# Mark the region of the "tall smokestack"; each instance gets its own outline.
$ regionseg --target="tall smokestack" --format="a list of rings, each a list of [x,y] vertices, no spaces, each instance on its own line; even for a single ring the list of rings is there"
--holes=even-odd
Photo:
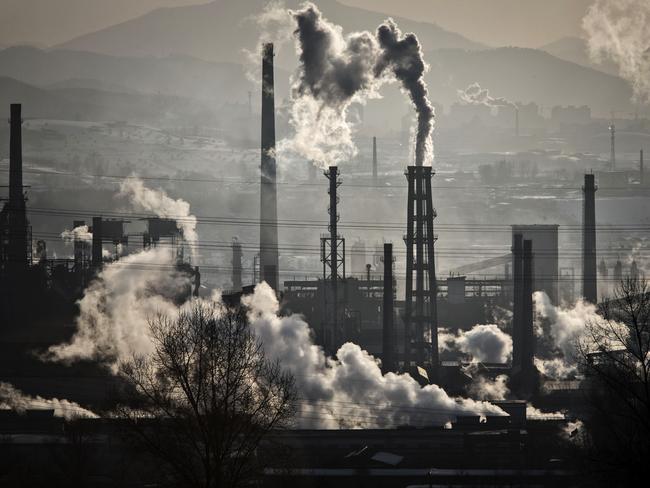
[[[235,237],[232,242],[232,287],[234,291],[242,290],[242,248],[241,244]]]
[[[372,171],[373,181],[376,182],[377,178],[377,164],[378,166],[377,157],[377,142],[376,137],[373,136],[373,152],[372,167]]]
[[[522,353],[523,345],[522,341],[523,337],[522,330],[523,298],[523,235],[518,233],[513,235],[512,257],[513,259],[513,312],[512,325],[513,347],[513,368],[517,367],[522,368]]]
[[[534,340],[533,313],[533,301],[532,297],[533,291],[533,255],[532,240],[523,240],[523,269],[522,292],[523,296],[522,307],[522,350],[521,363],[522,369],[527,370],[532,369],[534,362],[534,351],[535,347]]]
[[[84,248],[86,244],[85,242],[78,238],[75,238],[73,244],[74,248],[74,260],[75,268],[79,271],[81,270],[85,256],[84,255]],[[81,220],[73,220],[73,229],[80,227],[85,225],[85,221]]]
[[[92,264],[94,269],[99,270],[102,266],[103,261],[102,250],[102,217],[93,217],[92,234]]]
[[[519,136],[520,131],[519,126],[519,108],[517,107],[515,107],[515,134],[518,138]]]
[[[12,268],[25,267],[28,263],[27,223],[25,197],[23,191],[22,144],[22,131],[21,104],[11,104],[10,109],[10,156],[8,218],[9,241],[8,246],[8,260]]]
[[[383,312],[382,341],[382,368],[384,373],[396,370],[395,357],[395,347],[393,323],[394,317],[393,304],[394,295],[393,284],[393,268],[392,243],[384,243],[384,272],[383,295]]]
[[[275,154],[275,125],[274,102],[273,43],[268,43],[263,46],[262,93],[261,154],[260,228],[260,270],[261,280],[266,282],[275,290],[279,289],[277,210],[276,165]]]
[[[615,147],[615,126],[613,122],[612,123],[609,128],[610,132],[611,139],[610,140],[610,166],[612,171],[614,171],[616,166]]]
[[[639,169],[639,176],[640,186],[644,186],[645,183],[644,178],[644,153],[643,149],[640,150]]]
[[[584,299],[592,303],[597,303],[597,267],[596,244],[595,192],[597,190],[593,174],[585,174],[583,190],[584,194],[583,209],[583,295]]]

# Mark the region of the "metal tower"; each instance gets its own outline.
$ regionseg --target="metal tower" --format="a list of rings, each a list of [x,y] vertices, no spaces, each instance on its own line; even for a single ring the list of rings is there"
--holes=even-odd
[[[339,218],[337,207],[338,202],[337,189],[341,184],[338,175],[338,167],[330,166],[324,174],[329,180],[329,189],[330,203],[328,209],[330,220],[328,227],[330,235],[321,237],[321,260],[323,264],[323,278],[325,286],[329,280],[329,291],[327,286],[324,287],[325,313],[325,320],[323,326],[323,342],[329,351],[333,351],[339,346],[342,339],[342,331],[339,314],[339,294],[338,285],[340,281],[345,279],[345,240],[338,235],[337,225]]]
[[[404,369],[409,370],[413,366],[430,367],[434,373],[439,363],[437,319],[437,286],[436,279],[434,245],[436,238],[434,234],[433,220],[437,216],[432,204],[431,179],[434,173],[429,166],[409,166],[406,173],[408,183],[407,232],[405,236],[406,250],[406,290],[404,314],[405,333],[404,356]]]

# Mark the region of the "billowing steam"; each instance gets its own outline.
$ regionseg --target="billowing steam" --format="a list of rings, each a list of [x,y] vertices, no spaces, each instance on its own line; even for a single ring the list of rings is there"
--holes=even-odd
[[[498,376],[493,380],[481,375],[477,375],[467,389],[468,394],[473,398],[481,400],[505,400],[510,391],[507,385],[509,379],[507,375],[503,374]]]
[[[276,358],[295,375],[301,399],[300,419],[303,426],[328,428],[349,427],[385,427],[405,424],[418,425],[442,425],[461,414],[481,414],[504,415],[503,411],[490,403],[465,399],[450,398],[445,391],[436,385],[421,386],[407,374],[381,373],[377,360],[357,345],[350,343],[343,344],[338,351],[335,359],[328,358],[320,347],[314,344],[309,327],[299,316],[278,317],[279,306],[276,296],[269,286],[263,283],[256,287],[253,295],[243,298],[243,302],[250,310],[249,315],[253,328],[263,342],[266,353],[272,358]]]
[[[50,346],[46,358],[55,361],[70,362],[82,359],[93,359],[107,364],[115,369],[118,361],[131,358],[134,353],[147,354],[152,353],[152,345],[148,332],[148,320],[160,313],[172,315],[178,310],[168,297],[172,297],[187,284],[187,277],[176,272],[171,248],[159,247],[129,255],[105,266],[96,280],[92,281],[79,302],[79,315],[76,322],[77,330],[70,343]]]
[[[168,218],[176,220],[177,226],[182,232],[184,238],[190,247],[192,258],[195,262],[197,257],[198,235],[196,230],[197,220],[195,216],[190,213],[190,207],[189,203],[181,199],[175,200],[171,198],[161,189],[156,190],[145,187],[142,181],[137,178],[127,178],[122,183],[120,187],[120,196],[127,197],[136,209],[155,213],[159,217],[164,218]]]
[[[415,107],[418,121],[416,135],[416,165],[422,166],[433,153],[432,138],[434,111],[429,99],[426,84],[423,77],[427,67],[424,61],[420,44],[416,36],[410,33],[403,36],[393,20],[389,19],[377,29],[377,35],[382,51],[375,69],[375,75],[381,75],[386,69],[391,70],[394,75],[401,83],[403,88],[409,95],[411,100]]]
[[[399,81],[414,103],[418,117],[418,127],[416,139],[416,164],[420,165],[431,160],[432,150],[433,109],[427,97],[427,89],[422,76],[426,69],[417,37],[413,34],[402,35],[393,21],[389,19],[379,27],[376,34],[366,31],[343,35],[341,27],[330,23],[314,4],[308,3],[301,9],[291,12],[296,24],[295,33],[300,64],[299,70],[292,87],[292,95],[290,119],[296,135],[279,143],[279,150],[286,149],[294,151],[322,166],[334,165],[356,155],[356,148],[352,140],[352,127],[347,115],[351,103],[366,103],[367,99],[379,97],[378,89],[384,82]]]
[[[642,103],[650,103],[650,28],[650,3],[646,0],[596,0],[588,10],[582,22],[583,28],[586,33],[590,55],[595,62],[600,62],[604,58],[610,58],[618,65],[620,75],[631,83],[635,100]]]
[[[557,355],[550,358],[535,358],[535,364],[540,372],[552,378],[559,379],[564,379],[572,377],[577,373],[578,359],[578,345],[590,349],[597,346],[591,344],[591,337],[587,329],[590,324],[602,324],[604,319],[599,314],[595,305],[579,299],[572,308],[554,307],[546,293],[537,291],[533,295],[536,310],[542,319],[548,321],[551,341],[557,351]],[[621,338],[627,337],[628,331],[624,325],[613,322],[608,325],[619,329],[617,335]],[[612,343],[611,348],[620,348],[622,343]]]
[[[34,397],[25,394],[10,384],[5,382],[0,382],[0,410],[13,410],[21,414],[28,410],[45,410],[50,409],[54,410],[54,415],[58,417],[63,417],[67,419],[79,418],[83,417],[88,418],[98,418],[96,414],[82,407],[76,403],[67,400],[51,399],[45,399],[39,396]]]
[[[92,234],[89,230],[88,225],[82,225],[75,228],[71,230],[65,230],[61,233],[61,237],[66,244],[71,244],[75,242],[84,242],[88,243],[92,242]]]
[[[448,333],[439,335],[441,346],[450,349],[456,349],[472,357],[472,362],[505,363],[511,358],[513,345],[511,337],[494,324],[476,325],[469,331],[459,331],[457,335]]]
[[[509,106],[517,109],[516,104],[502,97],[496,98],[491,96],[488,89],[482,88],[478,82],[471,84],[464,90],[457,90],[458,97],[463,104],[472,105],[484,105],[490,107],[496,107]]]

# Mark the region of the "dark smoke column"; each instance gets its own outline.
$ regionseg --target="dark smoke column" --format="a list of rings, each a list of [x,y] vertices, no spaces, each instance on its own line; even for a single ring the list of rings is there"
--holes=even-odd
[[[434,113],[433,108],[428,98],[428,91],[423,77],[425,70],[425,65],[419,40],[414,34],[410,33],[403,36],[393,21],[389,19],[386,23],[382,24],[377,31],[377,36],[382,52],[375,67],[375,76],[380,76],[389,67],[395,76],[401,83],[404,90],[408,93],[417,113],[417,129],[415,154],[416,158],[416,166],[422,166],[427,155],[427,147],[430,143],[433,126]]]
[[[260,267],[261,281],[265,281],[276,291],[279,287],[277,215],[277,198],[276,175],[275,146],[274,82],[273,63],[273,43],[266,43],[263,48],[262,113],[261,138],[261,161],[260,238]]]

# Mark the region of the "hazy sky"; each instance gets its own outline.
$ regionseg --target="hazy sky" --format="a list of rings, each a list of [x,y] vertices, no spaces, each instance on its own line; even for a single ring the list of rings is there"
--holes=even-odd
[[[536,47],[566,36],[580,36],[580,23],[586,9],[593,0],[338,0],[346,4],[412,18],[417,20],[434,22],[449,30],[458,32],[471,39],[491,45],[513,45],[525,47]],[[199,0],[0,0],[0,45],[28,43],[48,46],[66,41],[74,37],[135,17],[155,8],[165,6],[178,6],[207,2]],[[244,0],[219,0],[224,1],[248,1]]]

